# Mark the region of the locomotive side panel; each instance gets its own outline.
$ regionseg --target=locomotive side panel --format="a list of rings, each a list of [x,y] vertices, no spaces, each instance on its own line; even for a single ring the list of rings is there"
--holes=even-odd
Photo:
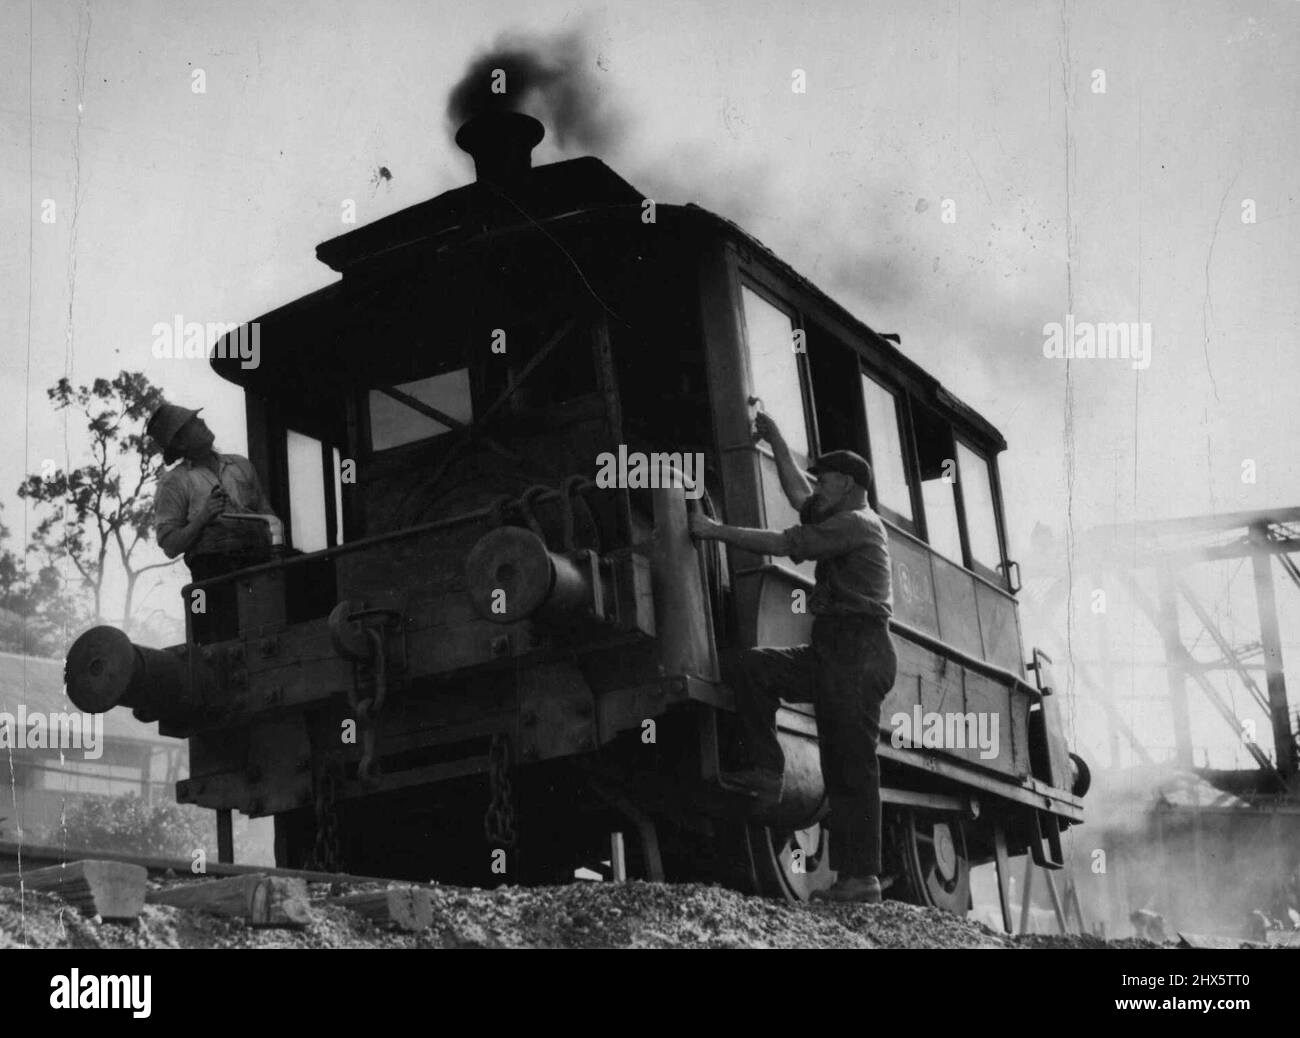
[[[772,508],[780,495],[770,452],[749,440],[750,405],[782,395],[787,438],[812,453],[839,448],[854,449],[874,462],[879,486],[874,505],[889,525],[895,601],[895,641],[900,657],[899,678],[882,711],[882,737],[904,736],[910,754],[886,755],[886,781],[920,789],[931,785],[936,772],[923,758],[946,761],[1012,782],[1003,789],[1023,804],[1023,786],[1036,779],[1054,790],[1055,804],[1073,816],[1072,773],[1053,712],[1038,710],[1041,694],[1026,682],[1017,608],[1008,572],[995,455],[1004,445],[997,433],[955,401],[878,337],[859,337],[799,282],[767,264],[769,257],[728,244],[704,254],[701,287],[728,523],[780,528],[791,517]],[[810,575],[787,563],[730,549],[737,643],[772,645],[806,643],[811,617],[791,605],[811,589]],[[781,365],[770,358],[772,329],[786,321],[796,344],[797,363]],[[970,779],[983,794],[1000,789],[967,772],[942,772],[957,784]],[[933,721],[944,726],[923,739],[922,726]],[[916,774],[889,768],[891,762],[917,767]]]

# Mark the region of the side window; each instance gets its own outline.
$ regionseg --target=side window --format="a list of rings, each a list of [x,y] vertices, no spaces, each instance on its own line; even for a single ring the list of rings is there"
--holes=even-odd
[[[870,448],[870,456],[878,503],[897,517],[912,523],[913,513],[906,464],[901,435],[897,399],[893,393],[868,375],[862,374],[862,380]]]
[[[745,333],[748,345],[752,395],[761,399],[764,410],[777,422],[798,465],[807,468],[809,445],[799,358],[794,349],[794,321],[789,314],[773,305],[746,286],[742,286]],[[799,523],[799,515],[790,505],[782,489],[774,460],[766,454],[759,454],[765,522],[768,529],[783,530]],[[816,566],[810,560],[794,568],[811,578]]]
[[[321,441],[293,430],[287,430],[287,452],[292,538],[294,547],[305,552],[314,552],[330,547],[330,529],[332,524],[336,544],[342,543],[341,490],[338,449],[332,449],[331,479],[327,491],[327,478]]]
[[[748,287],[741,287],[751,372],[753,394],[761,399],[768,414],[777,421],[799,464],[806,464],[808,451],[807,425],[805,420],[798,357],[794,350],[794,325],[790,316],[768,302]]]
[[[468,423],[473,417],[468,369],[459,369],[440,375],[372,390],[369,394],[370,432],[372,449],[379,451],[444,434],[458,424]]]
[[[335,516],[335,529],[334,541],[335,545],[343,544],[345,540],[342,471],[342,459],[338,447],[331,448],[330,470],[333,486],[332,498],[327,503],[327,507],[333,507]]]
[[[959,476],[966,516],[969,545],[973,562],[979,567],[996,572],[1002,562],[990,469],[987,461],[964,443],[958,440],[957,449]]]
[[[927,539],[932,548],[958,564],[964,564],[956,498],[956,482],[959,477],[956,467],[954,444],[950,426],[941,417],[914,403],[913,420]]]

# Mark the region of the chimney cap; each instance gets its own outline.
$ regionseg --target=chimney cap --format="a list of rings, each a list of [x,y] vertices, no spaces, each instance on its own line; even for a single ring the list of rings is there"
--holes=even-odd
[[[480,179],[495,179],[495,176],[514,174],[526,171],[531,166],[531,150],[543,139],[545,131],[541,122],[526,113],[504,110],[489,110],[472,117],[461,126],[455,135],[455,143],[475,160],[476,170]]]

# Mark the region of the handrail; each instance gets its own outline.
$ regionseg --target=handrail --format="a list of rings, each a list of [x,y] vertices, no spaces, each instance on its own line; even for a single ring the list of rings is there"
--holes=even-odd
[[[364,549],[379,544],[414,536],[434,530],[463,524],[490,517],[493,509],[483,508],[396,531],[381,534],[314,552],[285,558],[277,559],[247,567],[203,581],[190,582],[183,590],[211,587],[236,578],[241,579],[251,574],[299,565]]]

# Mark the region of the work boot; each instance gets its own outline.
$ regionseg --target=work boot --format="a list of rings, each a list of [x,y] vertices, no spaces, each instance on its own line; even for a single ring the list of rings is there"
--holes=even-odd
[[[783,777],[780,773],[756,767],[750,767],[738,771],[722,773],[721,778],[725,786],[736,787],[755,796],[760,807],[774,806],[780,802],[783,790]]]
[[[839,902],[855,902],[876,904],[882,902],[882,891],[880,881],[876,875],[853,876],[845,874],[838,876],[836,882],[829,888],[813,892],[811,896],[813,900]]]

